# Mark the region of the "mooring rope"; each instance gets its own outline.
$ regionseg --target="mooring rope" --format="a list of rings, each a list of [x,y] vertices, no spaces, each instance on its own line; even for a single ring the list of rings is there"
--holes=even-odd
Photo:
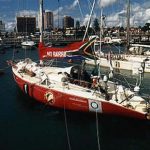
[[[99,125],[98,120],[99,122],[98,117],[97,108],[96,110],[96,128],[97,138],[98,150],[100,150],[100,143],[99,130]]]
[[[67,139],[69,150],[71,150],[71,145],[70,140],[68,127],[67,120],[66,110],[65,105],[65,98],[64,100],[64,113],[65,125],[66,131]],[[63,96],[62,94],[62,98],[63,100]]]

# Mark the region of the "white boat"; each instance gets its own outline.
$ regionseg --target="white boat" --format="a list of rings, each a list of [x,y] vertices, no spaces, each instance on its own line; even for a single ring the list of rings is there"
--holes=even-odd
[[[150,45],[136,44],[130,44],[129,51],[130,52],[133,54],[138,55],[150,56]]]
[[[109,61],[110,58],[113,68],[120,69],[130,70],[133,71],[137,70],[138,71],[140,70],[144,72],[150,72],[150,56],[146,54],[148,54],[148,51],[145,51],[146,55],[129,54],[113,54],[112,52],[106,53],[101,52],[101,54],[99,54],[99,42],[96,41],[90,44],[93,44],[93,51],[90,51],[88,47],[87,47],[82,51],[84,52],[83,55],[87,58],[86,63],[91,65],[95,65],[95,59],[97,59],[97,61],[100,57],[100,65],[104,67],[108,67],[110,66]],[[103,51],[105,51],[104,49]]]
[[[108,57],[112,60],[111,61],[113,68],[118,69],[130,70],[134,72],[136,69],[136,73],[137,72],[141,70],[142,72],[146,72],[150,73],[150,56],[137,55],[121,54],[112,54],[106,53],[108,54],[102,54],[101,52],[100,65],[104,67],[108,67],[110,66],[109,62]],[[91,56],[91,54],[89,59],[87,55],[86,54],[87,61],[86,59],[86,63],[91,65],[95,65],[95,58],[94,55],[92,60]],[[96,58],[99,59],[99,56]]]
[[[33,41],[27,40],[21,43],[22,48],[34,48],[35,46],[35,42]]]
[[[104,43],[107,44],[112,44],[117,45],[115,44],[120,45],[123,43],[122,39],[115,37],[105,37],[104,39]]]
[[[130,21],[128,17],[127,19],[127,49],[128,53],[120,54],[113,54],[112,51],[108,53],[106,53],[100,54],[101,55],[100,65],[104,67],[108,67],[110,66],[109,61],[111,59],[111,61],[113,68],[120,69],[130,70],[134,72],[142,71],[143,72],[150,72],[150,55],[149,49],[147,50],[145,50],[142,48],[147,46],[143,45],[133,45],[133,43],[129,49],[129,45],[130,47],[129,39],[129,35]],[[90,58],[85,61],[89,64],[95,64],[95,59],[99,59],[100,55],[98,54],[97,56],[97,49],[90,53],[86,52],[87,50],[88,52],[88,47],[86,51],[86,48],[84,51],[87,58]],[[130,11],[130,5],[129,0],[128,1],[127,13],[128,15],[126,16],[131,16],[129,15]],[[92,59],[92,54],[94,55]],[[96,56],[97,58],[95,58],[95,54]],[[95,42],[97,42],[96,39]],[[95,43],[94,44],[95,46]],[[109,57],[109,60],[108,59]]]

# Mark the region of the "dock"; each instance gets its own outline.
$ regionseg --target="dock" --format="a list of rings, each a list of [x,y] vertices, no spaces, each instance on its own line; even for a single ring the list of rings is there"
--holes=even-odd
[[[66,45],[72,42],[79,41],[83,39],[72,39],[74,38],[70,39],[65,39],[67,38],[61,39],[63,38],[59,39],[49,38],[50,39],[45,38],[43,39],[45,43],[49,43],[53,45],[59,46],[60,45]],[[5,38],[3,39],[3,43],[4,47],[21,47],[21,44],[24,40],[25,42],[25,39],[15,38],[11,37],[13,38],[8,37],[10,38]],[[33,40],[36,44],[36,46],[38,46],[39,40],[39,38],[33,38],[30,40]]]

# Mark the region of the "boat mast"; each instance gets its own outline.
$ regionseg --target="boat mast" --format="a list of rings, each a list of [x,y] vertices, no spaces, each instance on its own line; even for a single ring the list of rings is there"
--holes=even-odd
[[[59,0],[58,1],[58,31],[59,29],[59,10],[60,4]]]
[[[103,7],[101,5],[100,10],[101,8],[100,15],[100,45],[99,56],[101,53],[102,42],[101,44],[103,33]]]
[[[43,0],[39,0],[40,4],[40,10],[39,14],[40,28],[40,43],[43,42]]]
[[[91,19],[95,5],[96,0],[94,0],[90,14],[89,20],[87,25],[85,33],[83,38],[83,42],[85,40],[88,30],[88,29],[90,25]]]
[[[130,42],[130,0],[127,0],[127,53],[129,48]]]

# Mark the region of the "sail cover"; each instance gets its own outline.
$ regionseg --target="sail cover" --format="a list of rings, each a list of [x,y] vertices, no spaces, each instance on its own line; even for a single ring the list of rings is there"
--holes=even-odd
[[[82,46],[87,42],[85,41],[80,41],[78,42],[74,42],[70,44],[66,45],[68,46],[62,47],[47,47],[43,45],[45,44],[41,43],[39,45],[39,54],[40,60],[51,58],[63,58],[67,57],[67,51],[68,53],[71,52],[76,52],[80,50]]]

